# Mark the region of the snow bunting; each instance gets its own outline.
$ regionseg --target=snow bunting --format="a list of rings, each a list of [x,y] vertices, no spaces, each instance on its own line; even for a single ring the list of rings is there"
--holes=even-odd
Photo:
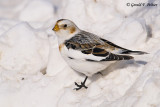
[[[127,55],[122,55],[125,54],[146,54],[146,52],[136,51],[129,50],[119,46],[94,34],[84,31],[78,28],[72,21],[65,19],[61,19],[57,21],[53,29],[55,32],[58,38],[59,48],[59,50],[62,56],[71,68],[78,72],[85,74],[86,76],[85,80],[83,82],[82,81],[80,85],[75,82],[75,85],[79,88],[74,88],[77,90],[81,89],[83,87],[87,89],[87,88],[85,85],[85,83],[88,77],[105,69],[111,64],[117,61],[134,59],[132,58],[134,57]]]

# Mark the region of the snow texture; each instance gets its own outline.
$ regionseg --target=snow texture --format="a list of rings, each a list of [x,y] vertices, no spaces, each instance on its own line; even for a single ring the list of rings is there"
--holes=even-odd
[[[0,107],[160,107],[160,30],[160,0],[101,0],[1,0],[0,3]],[[70,68],[62,58],[58,49],[57,38],[52,29],[56,21],[62,18],[69,19],[76,23],[77,26],[82,29],[96,34],[121,46],[128,49],[144,51],[150,53],[145,55],[135,55],[135,60],[127,61],[123,61],[113,64],[108,68],[102,72],[104,76],[97,74],[87,80],[88,89],[83,89],[78,91],[72,90],[75,88],[74,81],[79,83],[84,80],[85,76],[76,72]],[[157,6],[131,6],[132,4],[138,4],[141,3],[150,3],[157,4]],[[127,6],[128,2],[130,6]]]

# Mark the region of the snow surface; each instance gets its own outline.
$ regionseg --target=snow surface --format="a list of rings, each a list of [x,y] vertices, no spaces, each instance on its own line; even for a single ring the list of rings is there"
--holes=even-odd
[[[0,107],[160,107],[160,0],[101,0],[1,0],[0,3]],[[96,34],[117,44],[126,48],[148,52],[148,55],[134,56],[136,60],[117,62],[102,72],[103,76],[98,74],[88,79],[87,84],[89,88],[78,91],[73,90],[75,87],[74,82],[82,82],[85,75],[79,74],[70,68],[61,57],[61,56],[58,50],[57,38],[52,29],[56,21],[61,18],[66,18],[71,20],[77,24],[80,28]],[[126,6],[126,3],[147,3],[150,2],[159,4],[151,7],[145,6],[136,7]]]

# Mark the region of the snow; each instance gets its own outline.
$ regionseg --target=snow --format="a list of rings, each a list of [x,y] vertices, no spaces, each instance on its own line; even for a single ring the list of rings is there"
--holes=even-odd
[[[160,0],[144,0],[140,2],[137,0],[112,0],[114,1],[106,0],[1,0],[0,3],[0,107],[160,107],[160,37]],[[96,34],[117,44],[126,48],[148,52],[149,54],[137,56],[135,54],[135,60],[118,62],[112,65],[102,72],[103,76],[99,74],[95,75],[87,80],[88,90],[84,89],[77,91],[73,90],[75,87],[74,82],[82,82],[85,76],[76,72],[70,68],[62,58],[58,49],[57,38],[52,29],[56,21],[61,18],[66,18],[71,20],[76,23],[79,28]],[[127,3],[146,3],[148,2],[156,3],[159,5],[150,7],[146,6],[126,6]]]

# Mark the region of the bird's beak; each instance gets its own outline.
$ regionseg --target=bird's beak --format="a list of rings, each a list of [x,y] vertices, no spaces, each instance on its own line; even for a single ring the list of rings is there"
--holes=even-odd
[[[56,31],[60,31],[58,30],[60,29],[57,23],[56,24],[52,30]]]

